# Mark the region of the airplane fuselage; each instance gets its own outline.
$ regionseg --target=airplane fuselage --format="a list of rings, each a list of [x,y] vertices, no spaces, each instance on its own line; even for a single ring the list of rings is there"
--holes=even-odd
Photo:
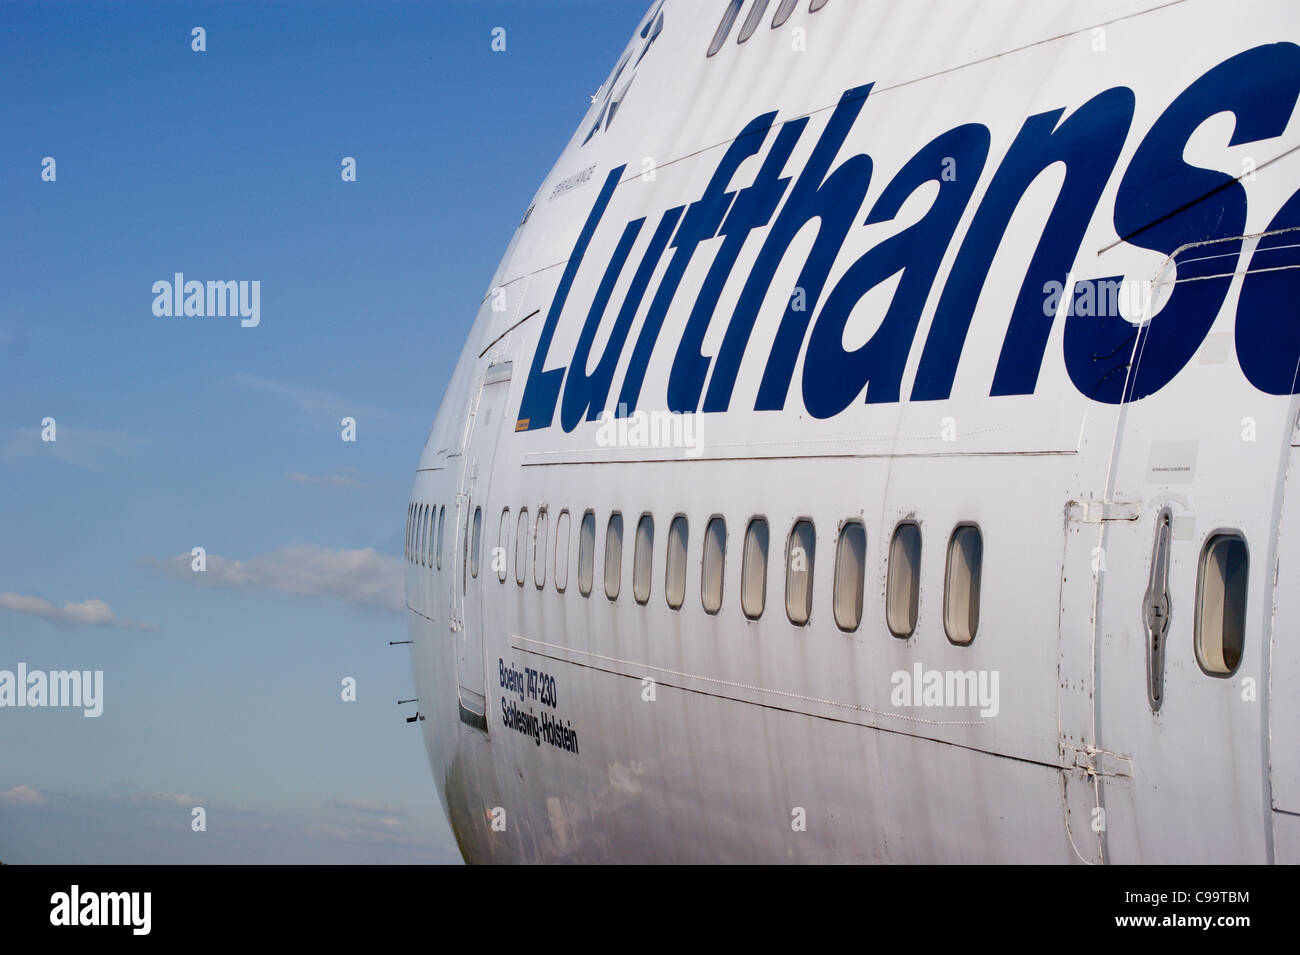
[[[517,229],[476,317],[420,459],[407,519],[406,596],[422,731],[440,798],[467,861],[1300,862],[1299,666],[1300,489],[1294,494],[1300,383],[1300,11],[1284,2],[949,3],[695,3],[655,2]]]

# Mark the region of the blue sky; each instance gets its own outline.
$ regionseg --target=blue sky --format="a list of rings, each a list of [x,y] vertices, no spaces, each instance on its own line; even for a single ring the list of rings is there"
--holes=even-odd
[[[472,317],[518,220],[648,6],[647,0],[433,0],[423,3],[5,3],[0,6],[0,283],[0,670],[104,670],[104,714],[90,720],[78,709],[0,707],[0,860],[8,862],[458,862],[415,727],[404,722],[412,685],[400,611],[402,534],[415,463]],[[237,318],[155,317],[152,284],[178,272],[190,279],[260,281],[260,325],[244,329]],[[188,553],[201,545],[209,556],[206,574],[190,572]],[[190,831],[192,807],[207,810],[207,832]],[[342,157],[356,158],[357,182],[340,180]],[[356,418],[357,441],[340,440],[343,416]],[[207,52],[191,51],[192,27],[205,28]],[[343,677],[356,679],[357,702],[340,700]],[[506,51],[491,50],[493,27],[506,29]],[[40,439],[44,418],[55,418],[57,441]],[[45,156],[55,158],[55,182],[41,181]]]

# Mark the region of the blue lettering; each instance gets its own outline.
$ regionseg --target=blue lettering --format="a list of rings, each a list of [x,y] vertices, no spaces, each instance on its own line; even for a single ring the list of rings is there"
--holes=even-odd
[[[552,302],[536,348],[517,417],[516,431],[537,430],[551,425],[564,373],[564,368],[544,370],[552,339],[573,282],[594,232],[611,200],[625,166],[620,166],[611,170],[574,246]]]
[[[869,225],[892,220],[915,190],[934,180],[939,183],[939,192],[925,216],[915,224],[875,246],[850,266],[828,297],[811,334],[803,368],[803,399],[810,413],[819,419],[836,415],[850,405],[868,383],[866,403],[898,402],[900,383],[922,311],[942,259],[983,168],[991,138],[988,128],[974,123],[949,130],[921,149],[890,182],[863,223]],[[882,323],[867,343],[850,353],[843,349],[843,334],[852,311],[866,293],[901,270],[903,274]],[[945,167],[954,171],[953,178],[943,176]]]
[[[668,406],[671,411],[686,413],[697,411],[710,360],[702,355],[702,341],[716,310],[718,299],[740,252],[750,233],[768,223],[791,181],[790,177],[781,178],[780,174],[808,121],[806,117],[785,124],[752,184],[738,194],[719,232],[726,237],[716,256],[693,307],[675,356],[668,385]]]
[[[915,193],[935,181],[939,186],[923,218],[861,254],[822,300],[830,270],[863,206],[874,167],[869,154],[854,154],[832,169],[873,88],[870,83],[844,92],[798,176],[782,175],[810,119],[785,122],[750,185],[733,191],[731,181],[741,165],[764,148],[778,113],[759,115],[728,145],[700,199],[665,211],[647,245],[594,368],[588,369],[610,300],[648,219],[629,221],[607,264],[568,366],[545,366],[573,281],[625,168],[611,169],[572,250],[539,336],[516,421],[516,431],[550,427],[563,388],[561,423],[567,432],[598,418],[609,402],[613,379],[654,276],[672,249],[633,345],[618,396],[619,415],[634,412],[667,315],[698,247],[722,237],[672,355],[666,405],[675,412],[726,412],[759,314],[795,237],[816,221],[816,235],[780,318],[753,405],[755,411],[783,409],[796,363],[807,342],[801,386],[804,404],[814,418],[835,416],[864,395],[867,404],[899,401],[903,373],[940,267],[985,168],[991,137],[986,126],[971,123],[944,132],[911,157],[877,199],[862,224],[890,223]],[[1212,115],[1228,111],[1235,119],[1230,147],[1276,138],[1284,131],[1300,96],[1300,45],[1279,43],[1244,51],[1207,71],[1173,101],[1144,136],[1119,184],[1112,221],[1122,241],[1173,257],[1178,281],[1158,315],[1134,326],[1107,295],[1094,304],[1092,289],[1118,287],[1119,276],[1063,287],[1131,127],[1136,97],[1126,86],[1107,89],[1070,114],[1060,108],[1027,118],[990,180],[944,284],[919,358],[912,400],[949,399],[970,326],[1011,220],[1035,182],[1057,163],[1064,167],[1062,182],[1019,286],[991,383],[990,396],[1034,393],[1057,311],[1044,306],[1049,288],[1070,297],[1063,330],[1064,362],[1072,384],[1091,399],[1115,404],[1152,394],[1173,379],[1196,352],[1221,308],[1238,265],[1247,209],[1246,191],[1231,175],[1186,164],[1181,158],[1190,138]],[[1290,234],[1261,239],[1242,287],[1236,326],[1237,353],[1247,380],[1268,394],[1300,394],[1300,326],[1286,318],[1300,294],[1300,260]],[[703,344],[724,290],[751,235],[768,227],[715,356],[704,355]],[[864,345],[846,352],[843,335],[862,298],[897,275],[899,284],[878,327]],[[1300,192],[1275,215],[1269,231],[1300,229]]]
[[[1134,96],[1130,89],[1119,87],[1099,93],[1062,122],[1063,108],[1028,118],[998,168],[965,238],[944,288],[926,340],[911,393],[912,400],[939,400],[949,398],[969,327],[990,268],[1014,212],[1034,180],[1051,165],[1062,161],[1066,167],[1065,177],[1019,291],[1010,319],[994,378],[991,395],[1026,394],[1034,391],[1053,319],[1043,313],[1043,289],[1046,283],[1066,278],[1099,198],[1117,158],[1134,113]]]
[[[725,332],[705,397],[703,411],[727,411],[735,380],[758,313],[776,271],[796,234],[815,218],[820,220],[817,237],[795,285],[804,291],[804,308],[799,310],[789,298],[770,353],[754,410],[780,410],[785,402],[798,353],[802,348],[812,309],[816,304],[829,271],[863,202],[872,171],[871,158],[862,154],[849,157],[828,176],[827,172],[859,115],[872,86],[868,84],[845,92],[765,240]]]
[[[586,372],[591,349],[613,288],[631,245],[645,219],[639,219],[629,224],[609,266],[602,284],[589,312],[565,380],[561,417],[562,426],[566,432],[572,431],[583,419],[596,420],[606,403],[616,367],[635,316],[670,236],[681,215],[683,207],[675,207],[664,214],[639,265],[596,368],[590,375]]]
[[[645,374],[667,311],[676,294],[685,271],[699,244],[715,236],[736,193],[725,191],[741,162],[759,152],[776,115],[774,111],[753,119],[732,142],[721,160],[701,198],[689,206],[672,241],[674,253],[644,321],[620,391],[620,413],[629,414],[636,409]]]
[[[1189,138],[1211,115],[1230,111],[1236,119],[1230,147],[1275,137],[1283,133],[1300,92],[1300,47],[1286,42],[1248,50],[1217,65],[1194,82],[1162,113],[1139,146],[1119,186],[1113,220],[1119,236],[1134,245],[1170,255],[1190,243],[1240,237],[1246,221],[1247,198],[1244,188],[1230,175],[1185,164],[1181,159]],[[1216,242],[1209,257],[1203,249],[1186,249],[1176,257],[1179,282],[1159,313],[1139,328],[1118,315],[1066,319],[1064,341],[1066,368],[1076,388],[1091,399],[1113,404],[1139,399],[1158,391],[1183,368],[1202,343],[1225,298],[1239,257],[1240,241]],[[1121,375],[1131,361],[1137,362],[1130,372]]]
[[[1300,231],[1292,231],[1261,238],[1253,255],[1240,292],[1235,329],[1236,353],[1243,373],[1255,387],[1268,394],[1287,395],[1300,393],[1297,377],[1300,370],[1300,325],[1295,316],[1296,304],[1300,299],[1300,251],[1297,247]],[[1296,192],[1284,205],[1267,227],[1269,232],[1300,229],[1300,192]]]

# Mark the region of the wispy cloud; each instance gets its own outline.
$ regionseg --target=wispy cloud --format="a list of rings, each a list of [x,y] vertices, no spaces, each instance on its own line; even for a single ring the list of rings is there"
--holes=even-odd
[[[364,421],[374,424],[389,424],[401,417],[386,410],[356,402],[322,390],[293,384],[240,371],[230,379],[240,387],[272,395],[288,402],[310,416],[329,419],[332,427],[345,416],[357,418],[359,427]]]
[[[402,844],[410,838],[398,820],[390,819],[383,819],[374,824],[366,824],[362,821],[342,825],[330,823],[321,823],[307,826],[305,831],[308,838],[344,843]]]
[[[39,791],[25,784],[0,793],[0,833],[4,833],[4,861],[69,864],[138,863],[310,863],[460,862],[455,848],[421,817],[410,822],[411,814],[394,809],[390,816],[370,813],[344,799],[324,806],[273,809],[220,799],[215,793],[199,797],[145,790],[126,784],[123,791],[67,792]],[[207,839],[192,834],[192,808],[197,804],[207,809],[209,827],[220,826],[221,839]],[[65,838],[73,828],[79,833],[77,840]]]
[[[396,816],[403,815],[404,811],[387,803],[355,799],[345,799],[335,798],[330,801],[330,805],[340,809],[382,816]]]
[[[205,572],[192,571],[192,556],[187,553],[168,558],[158,564],[168,573],[177,578],[208,586],[232,589],[252,589],[309,597],[331,597],[366,609],[399,612],[404,609],[402,560],[380,554],[372,548],[345,550],[296,545],[243,561],[207,554]]]
[[[88,471],[101,472],[114,460],[119,458],[134,448],[149,444],[152,439],[123,432],[113,432],[73,426],[56,421],[53,441],[42,440],[43,427],[37,426],[14,429],[2,453],[6,459],[28,458],[40,454]]]
[[[350,476],[339,474],[314,475],[290,472],[285,475],[291,481],[304,484],[334,487],[362,487],[362,482]]]
[[[46,802],[46,797],[38,791],[26,785],[19,785],[0,793],[0,806],[25,807],[37,806]]]
[[[313,836],[335,839],[345,842],[365,841],[370,842],[384,842],[406,838],[407,827],[404,819],[405,811],[386,803],[366,800],[333,798],[328,805],[349,814],[351,818],[345,823],[323,822],[308,829]]]
[[[94,598],[81,602],[68,602],[59,607],[44,598],[10,592],[0,593],[0,608],[36,616],[63,624],[115,627],[121,629],[156,631],[157,627],[150,624],[116,618],[107,602]]]
[[[137,791],[123,797],[126,801],[138,806],[181,807],[189,808],[203,804],[203,800],[198,797],[182,794],[157,792]]]

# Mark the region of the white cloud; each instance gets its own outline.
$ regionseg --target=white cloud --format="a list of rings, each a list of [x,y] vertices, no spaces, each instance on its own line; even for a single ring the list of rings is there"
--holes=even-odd
[[[107,602],[94,598],[81,602],[67,602],[61,608],[42,598],[10,592],[0,593],[0,608],[41,617],[58,623],[114,627],[124,629],[147,630],[158,630],[153,625],[116,618]]]
[[[42,427],[36,426],[15,429],[3,452],[5,459],[26,458],[40,454],[89,471],[100,472],[110,463],[133,449],[150,443],[151,439],[126,433],[102,431],[57,422],[54,442],[42,440]]]
[[[459,864],[462,860],[444,825],[428,816],[397,808],[389,815],[377,816],[296,801],[273,809],[245,799],[227,803],[214,795],[148,791],[124,780],[102,789],[92,781],[90,788],[79,787],[71,792],[37,792],[27,785],[0,794],[0,830],[4,862],[74,865],[101,864],[235,864],[431,862]],[[207,810],[209,823],[219,825],[221,836],[214,840],[193,834],[191,810],[197,803]],[[76,839],[66,838],[70,831],[79,833]]]
[[[202,800],[191,795],[170,793],[139,791],[131,794],[124,799],[134,805],[147,806],[155,805],[166,806],[192,807],[200,805]]]
[[[399,612],[404,609],[404,582],[402,561],[398,558],[379,554],[373,548],[342,550],[296,545],[242,561],[207,554],[205,572],[191,570],[192,557],[188,552],[162,561],[163,568],[173,576],[210,586],[234,589],[255,589],[307,597],[331,597],[368,609]]]
[[[411,836],[400,820],[389,818],[372,819],[358,818],[349,823],[315,823],[305,826],[305,832],[309,838],[345,843],[390,844],[400,845],[410,840]]]
[[[5,792],[0,792],[0,806],[35,806],[46,802],[46,797],[36,790],[26,785],[18,785]]]
[[[342,799],[336,798],[330,801],[333,806],[342,809],[356,811],[380,816],[389,817],[403,815],[405,811],[387,803],[355,799]]]
[[[397,419],[397,415],[385,410],[361,404],[318,389],[309,388],[259,376],[244,372],[233,375],[232,381],[245,388],[273,395],[288,401],[304,412],[315,417],[328,417],[332,426],[344,416],[350,416],[373,423],[389,423]]]

